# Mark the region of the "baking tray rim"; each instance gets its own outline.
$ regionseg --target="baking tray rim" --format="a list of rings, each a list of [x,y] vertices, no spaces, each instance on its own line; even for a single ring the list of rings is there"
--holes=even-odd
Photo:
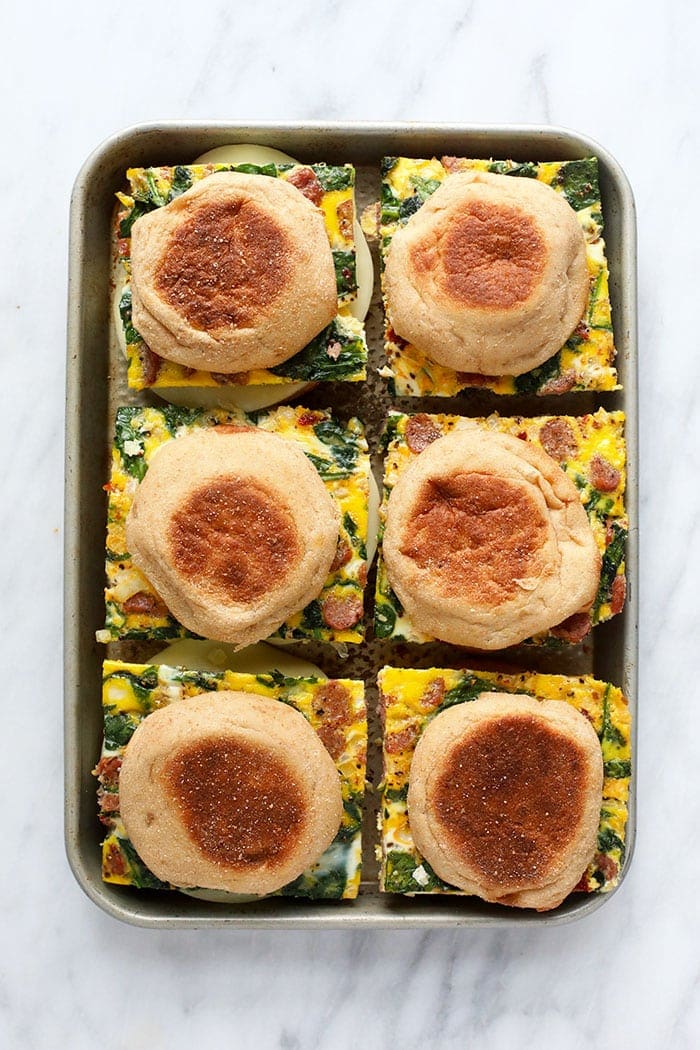
[[[316,121],[168,121],[134,124],[105,139],[87,158],[78,172],[71,196],[68,293],[64,539],[64,729],[65,848],[69,865],[81,889],[105,913],[128,924],[148,928],[201,928],[208,927],[263,928],[426,928],[543,925],[564,925],[597,911],[620,890],[630,869],[636,842],[636,766],[638,727],[638,481],[636,227],[634,196],[625,172],[608,150],[586,135],[557,125],[432,122]],[[85,637],[79,626],[79,575],[74,569],[71,546],[80,529],[80,474],[76,466],[81,448],[81,388],[79,370],[83,317],[81,292],[86,280],[86,261],[80,247],[87,213],[89,183],[102,164],[118,147],[131,148],[135,138],[169,134],[208,136],[211,141],[233,135],[260,142],[283,135],[348,137],[349,151],[359,141],[382,151],[381,142],[391,136],[487,137],[517,140],[518,148],[529,147],[534,155],[558,138],[583,155],[596,155],[609,173],[620,200],[620,267],[621,302],[617,305],[616,330],[625,330],[627,363],[624,398],[628,460],[627,508],[630,522],[626,560],[631,578],[624,629],[624,689],[631,707],[633,768],[629,802],[625,860],[618,885],[610,894],[589,896],[566,910],[542,914],[509,910],[471,914],[461,911],[458,903],[430,910],[430,900],[422,897],[426,912],[403,907],[404,898],[372,896],[352,902],[310,904],[303,914],[285,909],[269,914],[251,908],[180,915],[147,914],[130,898],[118,903],[107,896],[104,883],[92,877],[83,860],[79,824],[80,782],[84,773],[79,757],[80,707],[79,696],[80,670],[77,655]]]

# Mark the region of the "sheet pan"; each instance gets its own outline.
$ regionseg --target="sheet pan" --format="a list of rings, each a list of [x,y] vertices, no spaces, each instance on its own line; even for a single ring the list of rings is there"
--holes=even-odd
[[[102,143],[86,161],[77,178],[71,201],[66,413],[65,554],[65,836],[68,859],[77,880],[88,896],[111,916],[136,925],[161,928],[210,927],[433,927],[562,924],[612,904],[615,894],[570,897],[555,911],[541,915],[488,905],[473,898],[399,897],[379,894],[375,853],[377,793],[369,791],[365,820],[365,861],[361,893],[356,902],[313,902],[276,898],[242,906],[205,903],[176,893],[140,891],[102,883],[100,873],[101,827],[97,821],[93,769],[99,753],[102,728],[101,663],[106,656],[140,660],[155,652],[159,643],[98,645],[94,632],[103,625],[103,569],[106,502],[103,490],[117,404],[158,402],[152,394],[138,395],[126,388],[124,365],[112,329],[110,231],[115,192],[124,186],[124,171],[130,166],[187,163],[208,149],[229,143],[248,142],[276,147],[306,162],[353,163],[357,168],[357,210],[379,197],[379,161],[383,155],[427,156],[447,154],[525,160],[572,159],[596,154],[599,163],[620,391],[604,394],[573,393],[556,398],[499,397],[480,390],[457,399],[391,399],[376,371],[383,361],[381,306],[377,281],[367,324],[371,375],[369,382],[318,389],[302,401],[314,407],[332,407],[342,418],[356,413],[367,422],[370,444],[375,450],[387,408],[480,415],[496,410],[504,414],[584,413],[600,406],[627,412],[629,542],[627,552],[628,594],[625,612],[593,631],[592,641],[565,657],[539,652],[517,656],[515,666],[570,673],[588,672],[622,686],[630,702],[633,721],[633,753],[636,757],[638,574],[637,500],[636,237],[634,202],[627,178],[615,159],[599,144],[579,134],[555,127],[422,124],[166,122],[129,128]],[[330,674],[365,678],[370,712],[370,773],[376,785],[380,777],[375,678],[380,666],[489,666],[441,644],[419,647],[371,641],[343,659],[326,647],[299,647]],[[634,848],[636,777],[633,773],[623,882]]]

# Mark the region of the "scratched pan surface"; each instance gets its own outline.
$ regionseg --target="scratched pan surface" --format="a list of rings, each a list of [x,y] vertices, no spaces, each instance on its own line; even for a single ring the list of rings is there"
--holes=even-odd
[[[126,167],[186,163],[212,147],[245,141],[275,147],[303,161],[351,162],[356,166],[358,211],[380,195],[379,161],[383,155],[432,156],[445,154],[525,160],[571,159],[598,156],[621,391],[603,394],[571,394],[556,398],[497,397],[481,390],[460,399],[390,399],[376,369],[382,360],[382,317],[377,280],[367,325],[371,369],[368,383],[323,386],[302,401],[313,406],[331,406],[340,417],[358,414],[367,424],[371,447],[376,449],[386,411],[392,405],[408,411],[451,411],[478,416],[498,409],[502,414],[584,413],[600,406],[627,412],[629,541],[627,553],[628,599],[623,613],[594,631],[591,643],[566,655],[542,653],[519,659],[514,666],[577,674],[587,672],[621,686],[630,700],[636,743],[638,546],[637,541],[636,231],[633,196],[623,170],[600,145],[576,133],[552,127],[391,124],[167,123],[132,127],[103,143],[86,161],[75,183],[71,209],[66,428],[65,553],[65,831],[68,859],[78,882],[89,897],[112,916],[136,925],[155,927],[399,927],[492,926],[518,923],[561,924],[610,904],[614,895],[573,895],[554,912],[541,914],[490,906],[473,898],[428,896],[412,898],[379,894],[375,853],[377,793],[368,790],[364,830],[365,852],[362,888],[356,902],[313,902],[274,898],[242,906],[206,903],[172,892],[137,891],[100,881],[100,827],[96,815],[95,782],[90,772],[98,758],[101,736],[101,665],[104,655],[141,660],[155,652],[158,644],[121,643],[105,647],[95,642],[95,631],[103,625],[103,570],[106,503],[102,487],[106,480],[115,406],[124,403],[158,403],[155,397],[127,391],[124,366],[112,331],[110,229],[115,191],[123,186]],[[370,779],[377,785],[380,775],[375,678],[380,666],[485,666],[442,644],[420,647],[370,641],[343,659],[327,647],[299,646],[329,674],[364,678],[370,712]],[[632,857],[635,829],[635,778],[633,774],[624,879]]]

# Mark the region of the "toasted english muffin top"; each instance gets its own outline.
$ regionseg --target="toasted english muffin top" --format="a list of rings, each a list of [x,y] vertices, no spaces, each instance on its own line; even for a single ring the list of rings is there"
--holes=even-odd
[[[436,362],[459,371],[487,375],[519,375],[543,363],[561,348],[581,319],[588,297],[589,285],[584,234],[573,210],[563,197],[541,181],[480,172],[452,173],[393,237],[388,249],[384,277],[388,313],[393,330]]]

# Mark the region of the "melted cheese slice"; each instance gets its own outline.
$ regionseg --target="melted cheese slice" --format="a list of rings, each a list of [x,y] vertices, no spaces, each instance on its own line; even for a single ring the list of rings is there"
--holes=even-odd
[[[269,674],[276,670],[289,678],[327,678],[324,672],[316,665],[267,643],[259,643],[237,651],[233,645],[196,639],[183,639],[175,642],[148,659],[149,664],[173,666],[202,671],[220,672],[225,670],[256,675]]]

